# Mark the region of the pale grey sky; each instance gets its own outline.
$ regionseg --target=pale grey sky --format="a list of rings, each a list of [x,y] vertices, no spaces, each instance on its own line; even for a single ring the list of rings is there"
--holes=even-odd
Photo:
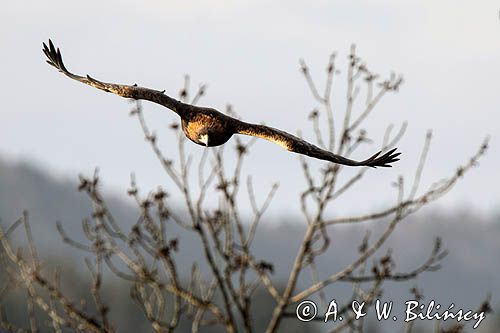
[[[191,74],[193,84],[208,83],[209,89],[201,104],[221,109],[229,102],[246,121],[261,122],[295,133],[300,128],[305,138],[313,138],[307,115],[316,106],[298,69],[298,58],[306,59],[315,77],[321,79],[330,52],[337,51],[340,74],[335,80],[336,116],[340,120],[344,107],[346,57],[351,43],[356,43],[358,52],[373,70],[385,76],[392,71],[404,74],[405,81],[400,92],[386,97],[364,125],[373,139],[379,139],[389,122],[398,125],[407,120],[410,126],[399,147],[403,153],[402,160],[389,170],[369,170],[365,184],[357,187],[339,203],[339,211],[345,213],[378,207],[395,199],[395,193],[390,184],[400,174],[410,178],[413,174],[426,130],[433,128],[434,138],[422,182],[423,188],[448,175],[474,152],[486,135],[491,135],[491,148],[478,169],[473,169],[459,185],[434,207],[475,207],[486,213],[499,210],[500,192],[496,185],[500,151],[496,141],[499,124],[500,32],[499,7],[497,1],[314,1],[195,1],[99,1],[71,2],[59,0],[38,2],[30,0],[4,2],[0,16],[0,40],[2,47],[0,88],[3,104],[0,113],[0,155],[15,160],[26,159],[38,162],[56,174],[75,179],[79,172],[89,173],[98,165],[107,189],[122,192],[128,185],[130,172],[134,170],[144,190],[168,182],[143,138],[136,120],[127,116],[131,105],[127,101],[69,80],[45,64],[40,44],[50,38],[61,48],[68,68],[78,73],[88,73],[99,79],[124,83],[136,83],[177,95],[186,73]],[[252,174],[257,191],[267,191],[273,182],[280,182],[280,188],[271,209],[272,213],[298,214],[297,193],[305,187],[297,157],[263,140],[256,144],[245,165],[244,174]],[[157,106],[144,103],[149,125],[156,130],[166,151],[176,151],[167,126],[176,118],[174,114]],[[352,156],[362,159],[379,146],[373,145]],[[188,144],[195,158],[201,155],[202,148]]]

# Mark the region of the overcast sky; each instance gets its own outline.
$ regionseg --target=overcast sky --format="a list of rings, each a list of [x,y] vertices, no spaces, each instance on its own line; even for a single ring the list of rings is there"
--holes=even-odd
[[[339,203],[339,211],[345,213],[379,207],[394,201],[395,194],[390,182],[402,175],[411,180],[426,131],[433,128],[434,137],[422,183],[423,188],[450,174],[476,150],[486,135],[491,135],[491,147],[487,156],[436,207],[476,208],[486,213],[497,212],[500,199],[498,184],[500,153],[497,137],[499,131],[500,21],[497,1],[280,1],[93,1],[8,1],[2,4],[0,20],[1,63],[0,156],[13,160],[31,160],[62,177],[76,179],[78,172],[89,173],[99,165],[106,189],[120,193],[128,186],[130,173],[134,171],[142,188],[151,189],[161,184],[170,186],[141,134],[137,121],[127,115],[131,105],[125,100],[67,79],[45,63],[40,44],[50,38],[61,48],[67,67],[76,73],[89,74],[104,81],[133,83],[166,91],[175,97],[183,83],[183,74],[190,74],[195,87],[200,83],[208,83],[209,89],[201,104],[224,110],[226,104],[231,103],[238,114],[247,121],[262,122],[295,133],[300,130],[305,138],[314,138],[307,115],[316,105],[299,70],[298,59],[304,57],[318,81],[322,77],[330,52],[337,51],[340,73],[335,82],[335,118],[341,119],[345,103],[346,58],[351,44],[356,42],[358,53],[374,71],[386,76],[393,71],[404,75],[405,81],[399,93],[388,95],[364,125],[375,143],[352,156],[361,159],[378,149],[385,127],[392,123],[397,126],[408,120],[408,131],[399,145],[403,158],[391,169],[369,170],[365,185],[357,187]],[[280,182],[280,188],[271,209],[272,213],[298,214],[297,195],[305,187],[297,156],[263,140],[255,145],[244,169],[244,175],[252,174],[257,191],[267,191],[273,182]],[[159,136],[167,155],[174,155],[176,147],[167,127],[177,116],[160,107],[144,103],[147,120]],[[201,155],[203,148],[188,144],[195,159]]]

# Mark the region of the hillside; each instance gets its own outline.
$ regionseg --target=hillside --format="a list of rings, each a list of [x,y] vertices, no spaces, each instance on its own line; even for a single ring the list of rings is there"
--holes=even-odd
[[[442,304],[454,303],[465,308],[476,308],[489,292],[493,294],[492,302],[494,306],[498,305],[500,268],[498,257],[500,250],[500,223],[498,216],[485,218],[476,216],[473,210],[460,208],[452,212],[436,212],[431,208],[414,218],[404,221],[391,237],[386,246],[393,248],[398,270],[412,269],[428,256],[434,237],[441,236],[445,247],[449,252],[440,271],[423,274],[416,282],[404,283],[386,283],[384,299],[403,302],[411,297],[408,290],[416,284],[422,289],[427,300],[433,299]],[[0,217],[4,227],[21,215],[24,209],[29,211],[36,244],[40,248],[44,260],[66,268],[67,276],[79,276],[80,282],[88,281],[81,254],[62,242],[56,230],[55,221],[61,221],[68,232],[76,239],[83,240],[80,224],[81,219],[90,216],[89,202],[83,194],[77,192],[76,181],[57,179],[45,171],[26,163],[14,163],[0,160]],[[264,218],[254,244],[255,255],[275,263],[275,277],[285,281],[304,230],[299,218],[292,219],[288,218],[278,219]],[[332,249],[319,260],[320,276],[324,277],[334,272],[350,261],[356,253],[352,251],[361,240],[367,228],[372,228],[375,236],[383,221],[365,225],[337,227],[332,234]],[[139,215],[125,194],[123,198],[109,197],[109,205],[119,222],[125,225],[132,223]],[[190,263],[201,258],[198,242],[191,236],[179,233],[180,250],[177,256],[178,262]],[[347,298],[350,293],[349,284],[335,286],[326,290],[327,295],[340,299]],[[115,303],[127,296],[129,292],[122,292],[125,285],[119,284],[109,288]],[[495,317],[491,316],[481,324],[479,332],[490,332],[495,325]],[[384,323],[384,330],[401,331],[401,323]],[[131,311],[131,306],[120,305],[121,313]],[[308,283],[310,277],[302,276],[302,284]],[[190,264],[186,264],[184,274],[189,274]],[[123,326],[137,327],[138,323]]]

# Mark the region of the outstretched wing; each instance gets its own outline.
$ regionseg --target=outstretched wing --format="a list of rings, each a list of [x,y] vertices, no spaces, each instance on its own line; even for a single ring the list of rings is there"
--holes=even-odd
[[[60,50],[55,48],[50,38],[48,45],[43,42],[43,51],[47,58],[48,58],[47,63],[51,65],[67,76],[73,79],[105,91],[113,93],[126,98],[147,100],[164,106],[179,114],[184,110],[182,103],[164,94],[164,91],[159,91],[141,87],[134,85],[133,86],[102,82],[93,78],[88,75],[85,77],[73,74],[67,70],[63,62]]]
[[[366,160],[362,161],[355,161],[322,149],[299,138],[286,132],[268,126],[251,124],[239,121],[237,127],[237,133],[262,138],[275,143],[292,152],[305,155],[319,159],[326,160],[331,162],[349,166],[389,167],[391,167],[390,163],[398,161],[400,153],[396,153],[396,148],[393,149],[380,156],[381,151],[375,154]]]

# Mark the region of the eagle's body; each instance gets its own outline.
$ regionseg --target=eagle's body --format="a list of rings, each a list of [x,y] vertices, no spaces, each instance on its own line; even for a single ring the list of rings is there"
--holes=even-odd
[[[235,131],[239,121],[223,114],[214,109],[208,108],[199,108],[195,111],[188,112],[185,116],[181,118],[182,129],[184,133],[189,139],[195,143],[209,147],[222,145],[230,139]]]
[[[286,132],[267,126],[247,123],[231,117],[211,108],[195,106],[181,102],[168,96],[164,92],[133,85],[124,85],[104,82],[94,79],[88,75],[85,77],[73,74],[65,68],[59,49],[55,48],[49,39],[49,45],[44,44],[43,51],[48,58],[47,62],[69,77],[73,79],[111,93],[124,97],[138,100],[143,99],[165,106],[179,115],[181,119],[182,129],[187,138],[197,144],[209,147],[223,145],[235,134],[242,134],[262,138],[277,144],[289,151],[332,162],[350,166],[391,167],[390,163],[397,161],[400,153],[395,153],[396,149],[392,149],[379,157],[380,152],[366,160],[358,162],[332,153],[322,149]]]

